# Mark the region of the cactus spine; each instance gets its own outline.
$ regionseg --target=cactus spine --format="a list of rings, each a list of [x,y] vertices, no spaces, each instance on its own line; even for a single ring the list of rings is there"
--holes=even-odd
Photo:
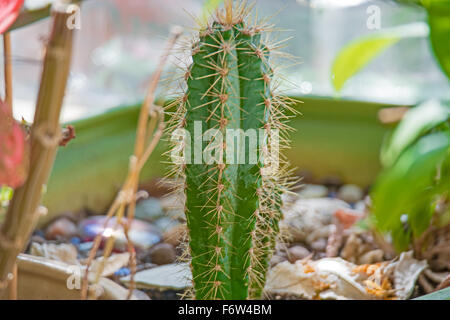
[[[237,299],[260,298],[265,281],[265,275],[274,246],[280,217],[281,193],[286,186],[282,167],[271,171],[269,167],[279,155],[277,142],[286,138],[276,130],[286,129],[284,110],[289,108],[284,99],[273,92],[273,71],[268,60],[272,50],[271,46],[262,40],[267,27],[247,24],[249,9],[243,2],[234,7],[231,2],[227,0],[224,11],[218,11],[210,24],[202,29],[191,50],[192,63],[184,77],[186,89],[182,98],[175,102],[178,107],[174,115],[172,130],[183,129],[189,133],[185,146],[190,145],[193,154],[184,154],[186,162],[173,171],[183,178],[182,188],[186,197],[185,209],[189,234],[189,251],[196,299]],[[245,135],[237,135],[238,141],[245,148],[232,151],[228,138],[230,129],[241,130]],[[246,143],[247,132],[255,132],[259,134],[256,144]],[[212,153],[215,161],[199,161],[198,154]],[[215,132],[211,138],[198,137],[199,123],[203,132]],[[216,138],[218,135],[227,137],[227,141]],[[228,154],[233,154],[234,161],[229,159]],[[253,155],[257,161],[250,161]]]

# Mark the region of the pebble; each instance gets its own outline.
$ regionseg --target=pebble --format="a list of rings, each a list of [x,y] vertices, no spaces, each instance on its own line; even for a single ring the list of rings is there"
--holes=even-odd
[[[288,251],[289,261],[292,263],[298,260],[301,260],[305,258],[310,255],[310,251],[304,247],[300,245],[295,245],[288,249]]]
[[[169,217],[161,217],[153,223],[157,228],[163,232],[173,227],[178,225],[180,223],[179,221]]]
[[[83,252],[87,252],[87,251],[91,250],[91,249],[93,246],[94,242],[90,241],[88,242],[84,242],[79,244],[78,247],[79,251]]]
[[[359,186],[352,184],[346,184],[348,185],[343,185],[339,190],[337,196],[340,199],[349,203],[354,203],[361,200],[363,197],[363,191]]]
[[[311,249],[315,251],[325,251],[327,244],[327,240],[323,238],[321,238],[311,243]]]
[[[78,237],[73,237],[70,239],[70,243],[72,243],[72,244],[77,246],[80,245],[81,241],[82,240]]]
[[[150,257],[152,262],[158,265],[162,265],[169,264],[175,262],[176,258],[176,253],[175,248],[171,245],[167,243],[161,243],[156,245],[151,249],[150,253]]]
[[[140,290],[136,289],[133,290],[133,295],[136,299],[141,300],[151,300],[149,296],[144,292]]]
[[[149,289],[158,289],[162,291],[169,290],[183,290],[192,286],[192,277],[189,264],[181,263],[183,264],[170,264],[141,271],[136,273],[134,279],[136,288],[148,290]],[[126,285],[128,285],[130,281],[130,276],[124,277],[119,280]]]
[[[56,220],[48,225],[45,232],[45,238],[49,240],[66,239],[70,239],[70,238],[78,235],[78,229],[75,223],[68,219],[64,217]]]
[[[106,216],[93,216],[84,220],[80,224],[81,235],[84,239],[93,240],[97,234],[102,233],[105,238],[114,235],[115,239],[115,249],[119,251],[127,251],[127,241],[121,225],[116,228],[116,219],[111,217],[105,229],[104,225],[106,221]],[[160,242],[161,240],[161,234],[156,227],[144,221],[135,219],[131,224],[131,227],[129,231],[129,237],[137,249],[145,250]]]
[[[181,244],[187,232],[185,224],[179,224],[177,225],[172,227],[163,233],[163,241],[166,243],[170,244],[176,248],[177,247]]]
[[[356,202],[354,205],[354,209],[357,211],[361,212],[365,212],[366,208],[366,204],[365,201],[361,201],[363,200]]]
[[[142,220],[149,222],[153,222],[164,215],[163,209],[160,200],[156,198],[150,197],[146,199],[139,202],[136,206],[135,213],[135,217]]]
[[[328,188],[322,185],[318,185],[308,184],[303,186],[297,194],[299,198],[305,199],[310,198],[320,198],[325,197],[328,193]]]
[[[166,211],[183,209],[184,207],[185,201],[185,197],[184,193],[177,193],[173,194],[170,194],[166,195],[161,198],[161,204],[162,208]]]
[[[131,272],[129,268],[123,267],[118,270],[114,272],[114,275],[120,277],[122,277],[130,275]]]
[[[167,195],[161,198],[161,205],[165,213],[165,215],[173,219],[185,223],[186,219],[184,211],[185,207],[184,205],[185,201],[185,197],[184,193],[178,193],[174,194]]]
[[[335,219],[336,217],[336,222],[340,224],[344,229],[347,229],[351,227],[358,221],[363,218],[364,214],[355,210],[351,209],[338,209],[334,214]]]
[[[320,198],[315,198],[313,199],[299,199],[291,206],[283,210],[284,219],[281,221],[280,226],[284,232],[289,235],[292,242],[297,243],[305,243],[309,245],[318,238],[311,236],[315,234],[320,234],[320,237],[327,237],[329,230],[328,226],[332,224],[333,214],[339,209],[350,209],[350,205],[340,199]]]

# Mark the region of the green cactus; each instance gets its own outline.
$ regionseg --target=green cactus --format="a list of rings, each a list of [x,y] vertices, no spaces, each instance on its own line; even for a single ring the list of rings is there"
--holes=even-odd
[[[265,277],[278,232],[278,222],[280,218],[281,194],[287,185],[284,159],[279,157],[279,142],[286,142],[286,136],[278,133],[287,128],[283,120],[289,117],[283,113],[289,107],[285,99],[274,93],[273,77],[274,73],[269,62],[271,46],[262,40],[263,33],[267,31],[267,26],[250,25],[247,21],[249,10],[245,3],[233,7],[229,0],[225,5],[226,11],[218,11],[211,23],[202,29],[191,50],[193,62],[184,78],[187,86],[184,96],[177,101],[178,109],[173,118],[172,134],[176,129],[186,130],[187,134],[184,143],[184,163],[180,163],[175,171],[185,181],[182,185],[186,198],[185,209],[189,234],[189,251],[196,299],[237,299],[260,298],[264,287]],[[230,140],[230,129],[234,129],[235,136]],[[200,125],[204,135],[199,136]],[[282,164],[276,167],[277,160]],[[191,152],[186,152],[188,145]]]

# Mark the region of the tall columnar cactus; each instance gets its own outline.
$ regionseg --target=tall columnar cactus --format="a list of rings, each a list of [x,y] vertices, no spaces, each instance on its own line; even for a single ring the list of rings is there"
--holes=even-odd
[[[283,159],[278,153],[286,137],[281,130],[287,128],[283,121],[287,117],[283,111],[289,108],[284,98],[274,93],[273,77],[275,71],[270,67],[269,57],[276,44],[272,46],[263,40],[269,26],[248,24],[249,8],[244,4],[233,6],[229,0],[225,5],[225,10],[217,12],[212,22],[201,29],[191,49],[193,61],[184,77],[186,88],[183,97],[176,102],[178,109],[173,118],[172,139],[175,132],[184,131],[184,162],[179,162],[176,171],[184,182],[182,186],[186,197],[185,209],[189,234],[189,251],[196,299],[237,299],[260,298],[265,280],[265,275],[275,244],[280,216],[281,194],[286,187],[286,182]],[[180,149],[178,143],[174,149]]]

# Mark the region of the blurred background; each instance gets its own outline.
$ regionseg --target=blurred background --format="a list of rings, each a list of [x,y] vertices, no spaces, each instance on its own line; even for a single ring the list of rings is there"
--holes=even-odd
[[[81,28],[76,34],[73,64],[63,111],[62,121],[71,121],[100,113],[110,108],[139,101],[143,97],[148,79],[157,62],[170,28],[174,25],[180,25],[188,29],[196,26],[190,15],[201,16],[204,0],[87,0],[82,3],[81,16]],[[336,97],[331,81],[331,68],[333,60],[341,48],[356,38],[379,31],[369,27],[367,22],[372,12],[369,6],[377,6],[379,13],[381,30],[401,25],[426,21],[426,12],[419,7],[402,6],[390,1],[336,0],[255,0],[261,17],[269,17],[281,29],[287,30],[278,35],[279,39],[292,37],[284,50],[299,58],[300,63],[284,69],[284,73],[296,86],[290,86],[291,93],[301,96]],[[426,37],[413,37],[401,41],[378,57],[359,73],[350,79],[339,94],[340,98],[404,105],[412,105],[431,97],[445,99],[450,97],[450,84],[438,67]],[[23,117],[28,121],[32,120],[39,82],[45,37],[49,29],[49,20],[47,19],[15,31],[12,35],[14,79],[14,111],[17,118]],[[27,0],[25,5],[29,8],[41,6],[50,1],[40,0]]]

